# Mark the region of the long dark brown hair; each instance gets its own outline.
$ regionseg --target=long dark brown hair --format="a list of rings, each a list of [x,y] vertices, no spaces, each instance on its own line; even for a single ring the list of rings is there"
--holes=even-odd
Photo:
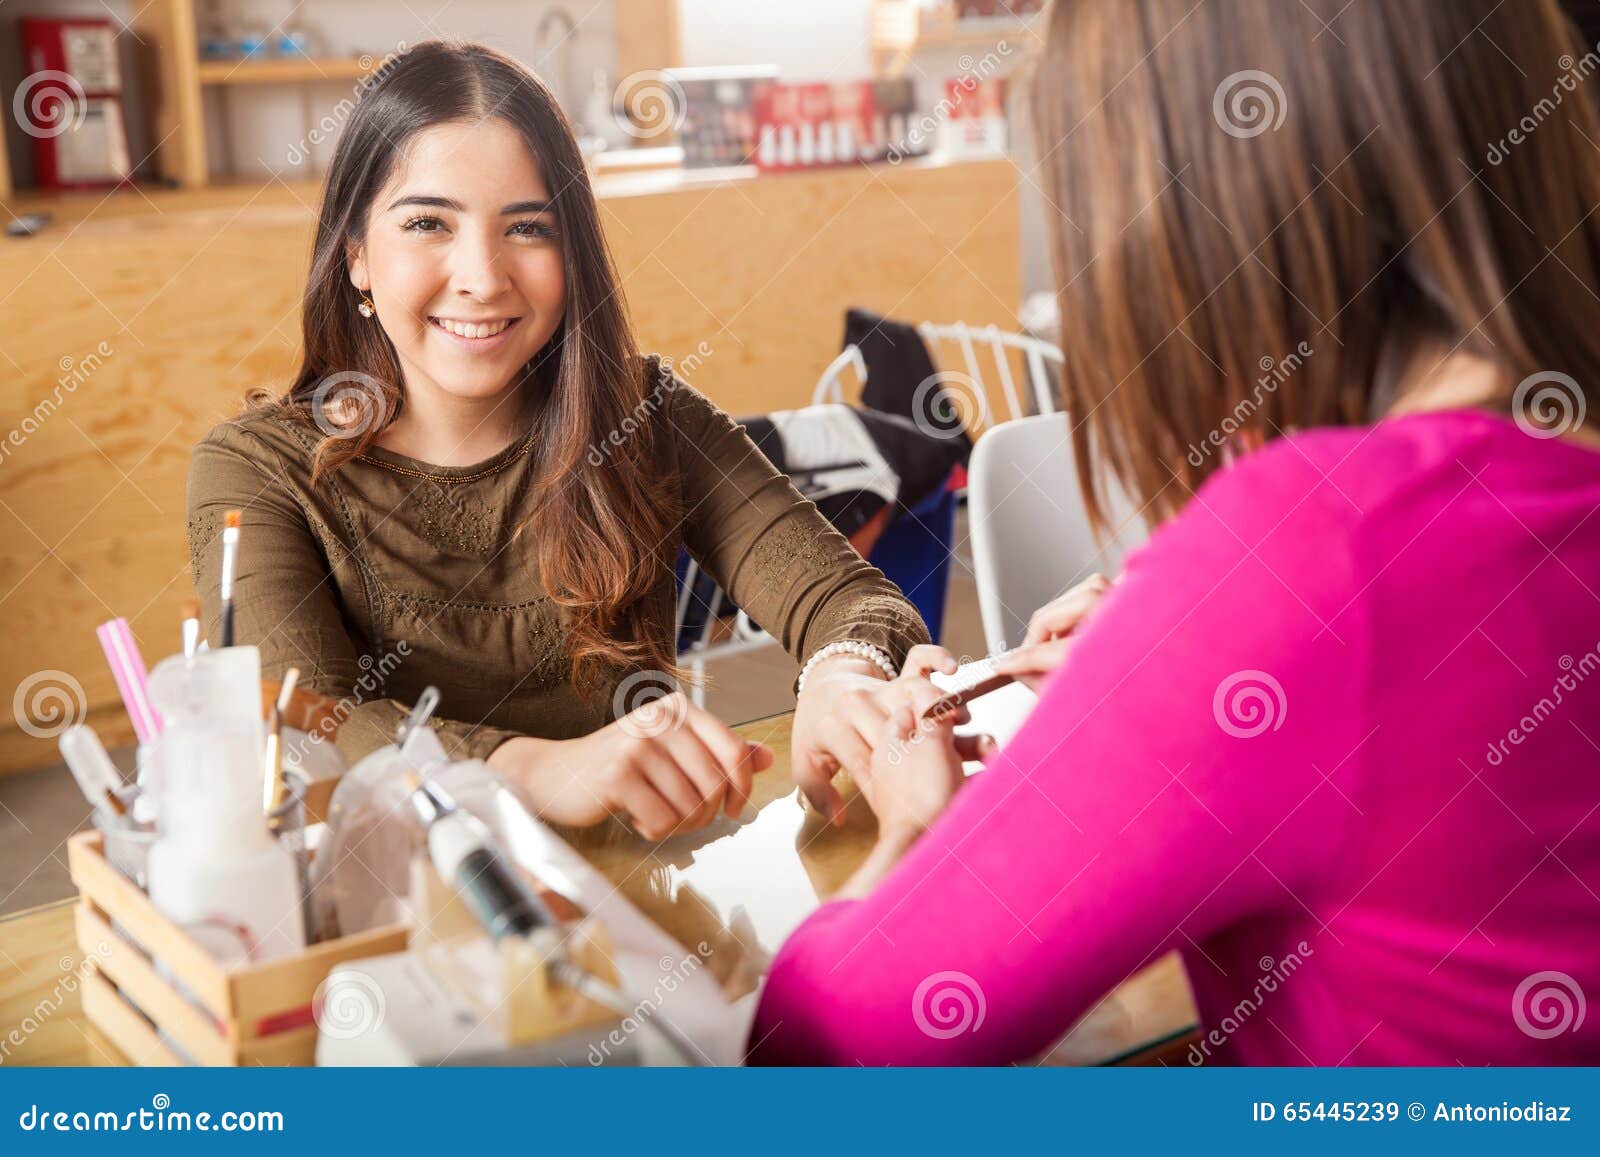
[[[1219,429],[1249,446],[1293,428],[1364,423],[1384,413],[1423,360],[1458,350],[1487,359],[1504,379],[1506,407],[1532,375],[1568,375],[1567,413],[1600,413],[1600,132],[1594,110],[1600,55],[1578,40],[1554,0],[1205,0],[1056,0],[1031,102],[1052,222],[1064,352],[1063,401],[1072,418],[1080,475],[1097,523],[1104,527],[1105,468],[1157,519],[1174,515],[1221,460]]]
[[[320,428],[312,483],[366,451],[404,406],[400,362],[381,326],[359,315],[360,298],[348,280],[347,254],[364,236],[370,207],[414,134],[441,123],[499,118],[520,132],[548,187],[563,246],[566,293],[564,318],[550,341],[520,372],[515,388],[529,392],[536,477],[528,517],[518,528],[517,541],[530,527],[540,575],[551,597],[563,608],[567,650],[578,686],[593,687],[618,670],[649,668],[677,674],[670,622],[653,596],[670,575],[677,511],[674,486],[662,485],[652,429],[640,428],[621,445],[608,445],[604,465],[594,466],[586,453],[637,413],[651,383],[636,347],[583,159],[570,124],[549,89],[519,63],[482,45],[430,40],[384,61],[360,96],[337,144],[324,187],[302,314],[303,358],[290,390],[270,403]]]

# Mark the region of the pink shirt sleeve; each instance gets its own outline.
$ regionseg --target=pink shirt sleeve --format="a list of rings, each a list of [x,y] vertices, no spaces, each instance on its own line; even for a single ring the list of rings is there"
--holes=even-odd
[[[1254,915],[1303,909],[1356,814],[1341,794],[1357,791],[1364,726],[1363,677],[1368,649],[1354,550],[1344,541],[1357,518],[1292,449],[1270,448],[1211,481],[1185,512],[1138,552],[1015,739],[980,773],[868,899],[825,905],[791,936],[775,961],[749,1041],[753,1064],[1001,1063],[1041,1054],[1114,985],[1170,948],[1188,946]]]

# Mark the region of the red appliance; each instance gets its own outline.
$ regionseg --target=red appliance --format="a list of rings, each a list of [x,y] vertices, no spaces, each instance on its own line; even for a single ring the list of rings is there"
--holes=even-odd
[[[20,129],[32,139],[36,185],[48,189],[105,187],[127,181],[131,170],[122,105],[122,83],[114,27],[111,21],[82,19],[46,19],[30,17],[19,19],[26,71],[12,105]]]

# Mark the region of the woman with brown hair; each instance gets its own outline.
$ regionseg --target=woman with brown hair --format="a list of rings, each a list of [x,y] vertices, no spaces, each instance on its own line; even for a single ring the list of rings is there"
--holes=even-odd
[[[755,1061],[1001,1063],[1040,1055],[1109,988],[1170,949],[1182,953],[1202,1020],[1188,1059],[1271,1064],[1593,1063],[1600,1059],[1600,1018],[1582,1015],[1600,982],[1600,441],[1591,425],[1600,381],[1600,129],[1588,93],[1600,54],[1577,41],[1554,1],[1442,0],[1056,0],[1033,103],[1052,219],[1066,361],[1062,390],[1093,511],[1111,475],[1161,524],[1115,586],[1083,589],[1042,616],[1038,635],[1070,633],[1010,662],[1016,674],[1048,677],[1027,725],[965,789],[948,727],[917,727],[897,708],[862,785],[880,818],[879,846],[841,894],[793,934],[776,959],[751,1037]]]
[[[928,636],[911,605],[801,498],[724,413],[634,344],[581,153],[552,94],[525,68],[483,46],[430,41],[384,63],[345,126],[326,180],[303,311],[303,362],[289,391],[212,430],[195,450],[188,486],[191,557],[209,625],[220,621],[218,532],[229,509],[243,511],[235,597],[237,641],[259,645],[269,678],[297,665],[307,686],[339,701],[339,747],[352,760],[388,741],[425,685],[440,686],[444,713],[435,723],[452,752],[488,759],[547,820],[581,826],[621,813],[652,839],[737,814],[769,756],[674,691],[674,563],[682,546],[803,664],[794,726],[795,774],[813,802],[836,817],[842,805],[830,777],[842,765],[864,766],[901,666],[952,665],[937,648],[907,657]]]

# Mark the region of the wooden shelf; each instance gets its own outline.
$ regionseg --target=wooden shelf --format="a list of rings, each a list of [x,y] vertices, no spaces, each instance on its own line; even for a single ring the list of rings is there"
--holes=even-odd
[[[325,58],[288,57],[233,60],[209,60],[198,63],[199,82],[206,86],[258,84],[284,84],[314,82],[325,80],[355,80],[367,75],[376,68],[377,62],[370,58]]]
[[[1020,17],[1003,17],[956,19],[954,5],[925,9],[907,0],[878,0],[873,9],[870,37],[875,72],[881,75],[895,76],[903,74],[913,56],[927,50],[978,47],[995,47],[1003,40],[1021,48],[1042,37],[1047,10]]]

